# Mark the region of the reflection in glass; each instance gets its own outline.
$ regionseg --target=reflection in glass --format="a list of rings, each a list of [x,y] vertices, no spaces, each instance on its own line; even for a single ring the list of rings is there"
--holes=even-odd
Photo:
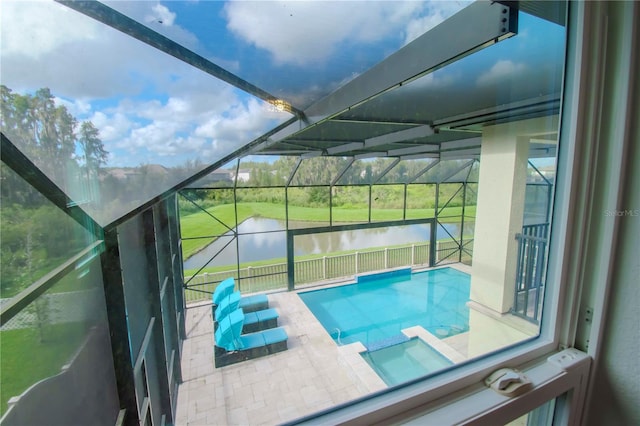
[[[0,294],[3,299],[12,297],[95,241],[95,236],[87,231],[84,227],[56,207],[46,198],[34,189],[6,165],[1,162],[2,185],[0,215],[2,234],[0,241],[1,260],[0,275]]]
[[[95,345],[110,349],[110,344],[104,344],[103,339],[109,340],[106,331],[106,315],[101,270],[97,256],[91,261],[81,266],[66,276],[0,327],[1,353],[0,359],[1,391],[0,411],[3,415],[8,408],[7,401],[14,396],[19,396],[30,387],[44,379],[60,374],[66,365],[70,364],[69,370],[73,370],[77,376],[72,380],[59,379],[50,391],[73,394],[75,385],[84,385],[83,381],[89,377],[90,372],[82,370],[83,363],[75,364],[80,351]],[[111,353],[104,352],[105,360],[95,360],[95,362],[111,362]],[[28,397],[19,404],[32,404]],[[100,381],[99,386],[107,387],[109,383]],[[40,386],[49,386],[45,380]],[[36,405],[29,408],[37,411]]]
[[[3,99],[13,96],[16,113],[29,113],[30,120],[21,119],[19,115],[2,113],[4,120],[17,120],[2,127],[8,138],[76,202],[101,225],[106,225],[244,145],[289,118],[290,114],[275,110],[270,105],[141,42],[54,2],[3,2],[2,27],[3,42],[1,46]],[[39,28],[33,37],[24,34],[33,34],[32,28]]]
[[[238,74],[242,78],[286,100],[302,110],[365,71],[405,44],[466,6],[470,2],[407,2],[400,7],[393,1],[365,2],[295,2],[284,5],[274,2],[199,2],[195,5],[189,2],[154,3],[110,0],[106,4],[158,32],[174,40],[219,65]]]

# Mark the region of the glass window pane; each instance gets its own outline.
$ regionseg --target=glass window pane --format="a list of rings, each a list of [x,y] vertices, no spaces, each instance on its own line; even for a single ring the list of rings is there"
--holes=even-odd
[[[0,384],[1,388],[0,413],[7,416],[4,421],[13,424],[26,422],[32,424],[58,423],[91,422],[91,416],[101,415],[113,422],[119,410],[108,329],[101,270],[99,258],[95,254],[77,265],[75,270],[65,276],[0,327]],[[80,390],[87,393],[77,403],[68,400],[68,395]],[[21,396],[19,400],[8,403],[12,398]],[[74,412],[73,419],[67,416],[68,412]],[[7,415],[7,409],[13,405],[12,411]],[[56,398],[57,394],[64,395],[64,399]],[[43,394],[48,396],[43,403]]]
[[[55,2],[7,2],[3,4],[1,57],[2,61],[3,107],[10,110],[8,114],[3,111],[3,130],[10,140],[101,225],[109,223],[250,142],[270,129],[290,118],[290,113],[278,111],[273,106],[137,40]],[[38,28],[37,36],[24,37],[32,28]]]
[[[555,424],[554,418],[556,407],[558,402],[558,398],[548,401],[526,414],[513,421],[509,422],[506,426],[543,426]],[[559,398],[561,401],[568,396],[564,395]]]
[[[548,234],[529,234],[525,218],[549,207],[527,190],[528,161],[540,158],[540,144],[552,145],[558,133],[557,115],[564,54],[564,27],[521,13],[521,26],[517,35],[445,66],[431,74],[357,104],[330,119],[330,124],[314,123],[307,135],[303,129],[273,142],[292,149],[324,151],[322,156],[301,160],[286,193],[289,230],[348,223],[352,209],[370,200],[371,219],[359,210],[354,223],[366,228],[381,221],[437,217],[435,226],[417,225],[428,232],[409,229],[409,241],[396,241],[402,230],[352,230],[346,225],[335,232],[294,236],[294,283],[298,292],[275,292],[268,295],[283,315],[288,311],[295,320],[287,323],[290,343],[285,356],[303,357],[305,365],[313,365],[298,382],[298,372],[285,363],[277,370],[288,384],[297,383],[281,409],[268,411],[276,422],[285,422],[317,410],[332,407],[483,356],[488,353],[528,339],[538,334],[538,322],[530,312],[541,306]],[[372,144],[384,154],[393,148],[414,150],[424,139],[379,145],[396,137],[353,141],[352,125],[383,121],[387,123],[433,122],[439,136],[437,153],[440,159],[400,157],[356,160],[338,180],[342,158],[329,158],[347,138],[353,146]],[[246,399],[225,397],[225,420],[250,423],[259,416],[246,410]],[[545,108],[519,116],[523,103],[540,101],[540,93],[549,101]],[[249,374],[260,361],[233,370],[249,381]],[[271,375],[261,384],[252,387],[252,396],[265,383],[286,391]],[[349,123],[337,138],[327,138],[328,131],[337,131],[341,122]],[[253,202],[255,194],[247,184],[242,202]],[[264,406],[278,406],[278,401],[263,397]],[[316,303],[306,304],[305,295],[312,293]],[[409,265],[419,269],[439,265],[426,271],[411,271]],[[323,371],[331,371],[331,380],[324,380]],[[259,170],[256,159],[245,163]],[[260,287],[247,286],[248,291],[260,291]],[[223,369],[216,377],[228,378]],[[437,247],[429,247],[433,236]],[[535,81],[536,88],[523,84]]]
[[[95,236],[74,220],[55,206],[46,198],[27,183],[7,166],[1,162],[2,184],[0,214],[2,233],[0,240],[1,259],[0,278],[0,294],[3,299],[11,298],[37,280],[45,275],[96,240]]]
[[[216,188],[223,187],[221,188],[232,187],[235,181],[235,173],[237,164],[237,160],[233,160],[209,173],[198,180],[187,186],[190,188]]]
[[[274,7],[270,3],[252,2],[245,3],[201,2],[195,7],[187,2],[172,2],[160,5],[142,2],[109,0],[105,3],[141,23],[170,38],[178,40],[191,49],[226,68],[232,67],[243,78],[288,101],[299,108],[303,108],[318,100],[383,59],[390,53],[412,40],[425,31],[425,26],[433,26],[466,6],[466,1],[438,7],[434,12],[421,3],[409,4],[399,8],[391,2],[377,2],[370,4],[358,2],[332,2],[329,8],[326,3],[304,2],[288,4],[284,7]],[[421,25],[414,22],[421,17],[425,20],[432,12],[436,17]]]

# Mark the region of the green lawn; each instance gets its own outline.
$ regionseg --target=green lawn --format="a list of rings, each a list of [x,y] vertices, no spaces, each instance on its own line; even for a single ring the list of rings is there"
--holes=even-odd
[[[183,255],[185,259],[212,242],[215,236],[222,235],[235,225],[235,213],[233,204],[224,204],[207,209],[209,214],[202,211],[181,217],[181,228]],[[252,202],[250,203],[237,203],[237,211],[239,223],[251,217],[261,217],[280,220],[285,220],[285,209],[283,204]],[[329,218],[327,208],[289,206],[289,219],[295,221],[326,222]],[[341,222],[360,222],[368,216],[368,208],[333,208],[333,216]],[[377,221],[396,220],[402,219],[402,209],[373,209],[372,214],[373,219]],[[407,213],[407,219],[429,218],[434,216],[434,209],[409,209]],[[454,217],[453,222],[458,221],[462,211],[461,207],[445,208],[440,215],[442,222],[447,222],[446,217]],[[465,213],[470,216],[475,216],[475,206],[468,206]],[[211,214],[229,227],[227,228],[209,215]],[[184,238],[197,238],[190,240]]]
[[[0,364],[0,417],[8,409],[7,402],[11,397],[19,395],[31,386],[41,380],[59,373],[62,366],[67,363],[77,350],[85,335],[85,325],[81,323],[66,323],[68,324],[46,325],[42,331],[37,328],[30,328],[1,331],[0,336],[1,353]],[[41,340],[41,334],[45,338]]]

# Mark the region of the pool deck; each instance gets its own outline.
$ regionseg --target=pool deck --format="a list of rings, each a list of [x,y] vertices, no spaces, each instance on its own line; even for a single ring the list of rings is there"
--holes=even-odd
[[[358,353],[366,349],[359,343],[338,347],[295,292],[269,293],[270,307],[276,308],[280,314],[279,325],[284,327],[289,337],[286,351],[216,369],[214,365],[213,342],[213,326],[210,303],[187,307],[185,320],[187,337],[183,344],[182,365],[183,382],[179,388],[176,418],[176,425],[265,425],[285,422],[385,389],[386,385]],[[444,349],[457,361],[466,359],[466,332],[445,340]],[[426,330],[414,327],[403,331],[409,336],[417,336],[425,340],[437,338],[424,335]]]

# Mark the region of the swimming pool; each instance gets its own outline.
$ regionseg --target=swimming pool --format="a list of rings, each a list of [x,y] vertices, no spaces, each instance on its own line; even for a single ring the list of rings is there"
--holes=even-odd
[[[397,343],[404,338],[401,330],[418,325],[440,338],[451,336],[468,330],[469,312],[466,303],[469,299],[470,287],[470,276],[453,268],[444,268],[415,273],[408,269],[358,277],[358,283],[324,289],[298,293],[300,297],[329,334],[339,346],[360,341],[371,351]]]

